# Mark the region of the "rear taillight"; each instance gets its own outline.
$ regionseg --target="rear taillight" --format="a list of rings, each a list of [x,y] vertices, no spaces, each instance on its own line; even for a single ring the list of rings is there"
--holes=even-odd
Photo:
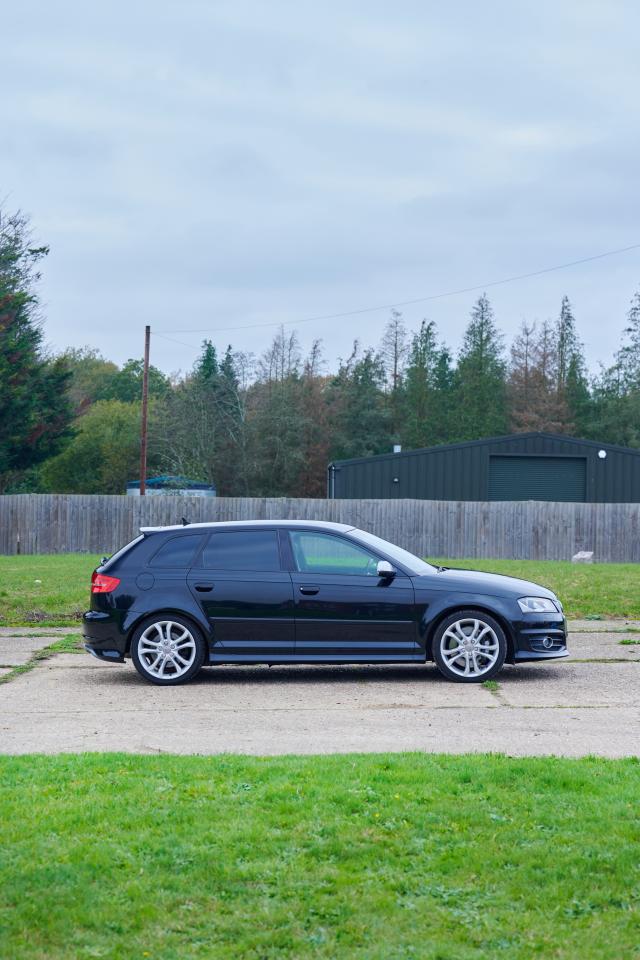
[[[91,593],[108,593],[113,591],[120,583],[120,579],[102,574],[98,574],[95,570],[92,575],[91,584]]]

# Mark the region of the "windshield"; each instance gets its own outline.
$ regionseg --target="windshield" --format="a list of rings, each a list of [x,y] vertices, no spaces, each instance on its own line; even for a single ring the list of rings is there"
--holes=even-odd
[[[353,538],[382,552],[415,575],[422,575],[432,573],[436,570],[434,566],[403,549],[370,533],[354,528],[348,532]]]

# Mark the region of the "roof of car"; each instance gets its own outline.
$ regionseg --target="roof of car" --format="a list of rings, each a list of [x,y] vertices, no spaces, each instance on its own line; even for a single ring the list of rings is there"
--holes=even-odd
[[[356,529],[351,525],[326,521],[308,520],[248,520],[243,521],[201,522],[163,526],[143,526],[139,528],[142,533],[165,531],[185,531],[195,529],[210,529],[243,527],[254,528],[264,527],[269,528],[279,527],[290,528],[314,528],[344,532]]]

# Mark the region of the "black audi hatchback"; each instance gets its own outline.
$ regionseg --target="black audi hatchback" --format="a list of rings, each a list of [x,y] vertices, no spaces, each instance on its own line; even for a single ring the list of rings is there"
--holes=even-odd
[[[566,657],[566,625],[560,601],[548,589],[524,580],[472,571],[435,567],[392,544],[359,529],[338,523],[302,521],[257,521],[142,528],[140,535],[97,568],[92,575],[91,609],[84,614],[85,648],[101,660],[122,663],[129,655],[141,676],[154,684],[181,684],[193,678],[202,667],[224,664],[359,663],[423,662],[433,660],[447,680],[478,683],[496,675],[505,661],[516,663]]]

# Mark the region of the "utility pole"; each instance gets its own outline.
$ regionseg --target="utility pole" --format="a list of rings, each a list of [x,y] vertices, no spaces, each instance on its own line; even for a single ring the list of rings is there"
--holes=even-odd
[[[141,432],[140,455],[140,485],[139,490],[140,496],[145,496],[146,492],[147,450],[148,395],[148,380],[149,364],[150,342],[150,327],[148,324],[145,328],[144,363],[143,368],[142,403]]]

